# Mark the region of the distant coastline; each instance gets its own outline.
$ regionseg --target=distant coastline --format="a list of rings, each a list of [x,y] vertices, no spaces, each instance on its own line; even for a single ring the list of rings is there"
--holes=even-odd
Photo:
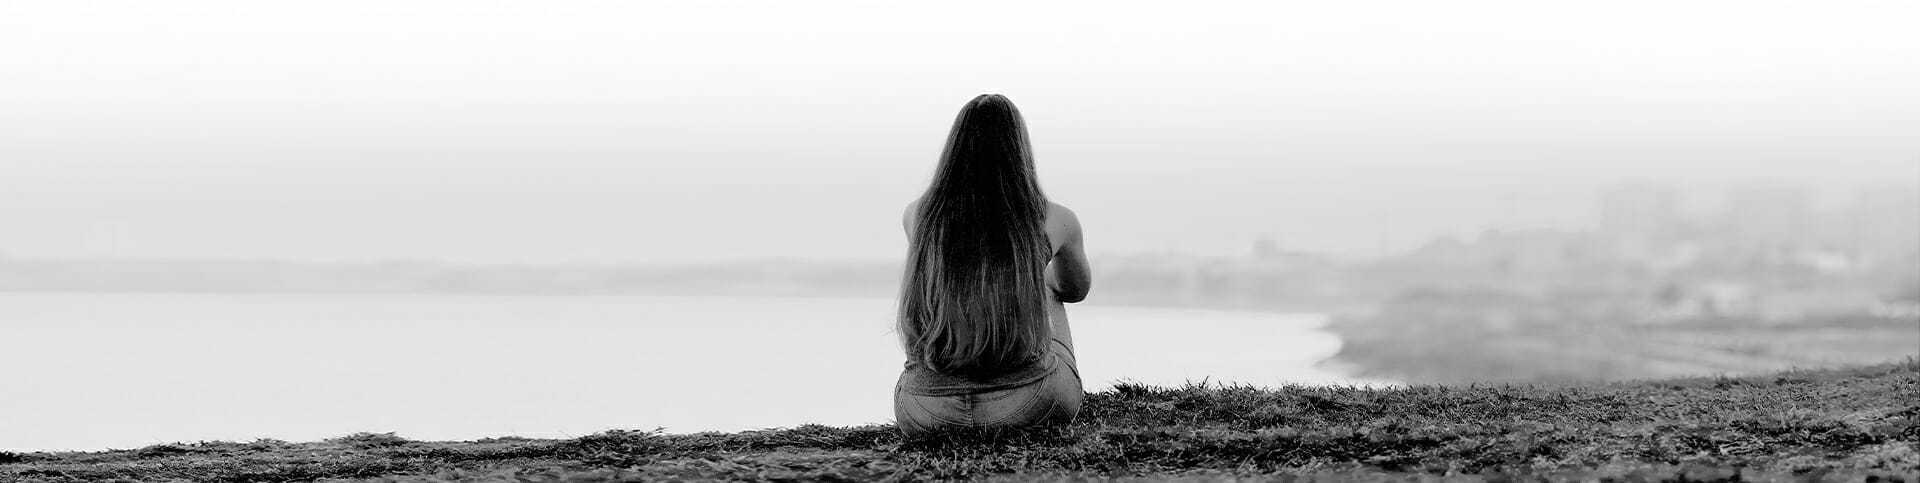
[[[853,295],[890,293],[898,263],[867,261],[813,262],[775,259],[703,264],[579,266],[467,265],[407,261],[339,263],[227,260],[59,259],[0,259],[0,292],[116,292],[369,293],[576,294],[736,295]]]

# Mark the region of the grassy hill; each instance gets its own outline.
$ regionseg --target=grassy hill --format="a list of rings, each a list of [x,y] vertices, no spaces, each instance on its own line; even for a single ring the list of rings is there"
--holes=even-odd
[[[418,442],[388,434],[362,433],[320,442],[294,443],[273,440],[171,444],[102,452],[0,453],[0,480],[55,481],[89,480],[302,481],[345,479],[384,481],[633,481],[662,479],[847,480],[1138,478],[1201,480],[1289,477],[1347,480],[1401,480],[1422,475],[1482,479],[1761,480],[1920,481],[1920,360],[1899,363],[1732,378],[1696,378],[1564,387],[1514,385],[1420,386],[1394,388],[1288,387],[1273,389],[1195,384],[1173,389],[1127,385],[1089,396],[1080,420],[1067,427],[1002,434],[970,434],[923,441],[902,441],[892,426],[838,427],[812,426],[752,432],[674,435],[623,429],[567,440],[496,438],[465,442]]]
[[[1581,382],[1656,379],[1696,374],[1759,374],[1799,367],[1825,367],[1858,365],[1920,356],[1920,319],[1872,318],[1840,318],[1804,320],[1786,324],[1770,324],[1749,320],[1733,320],[1656,324],[1623,324],[1614,322],[1517,324],[1507,327],[1490,327],[1464,317],[1386,317],[1339,317],[1328,329],[1340,335],[1343,344],[1334,361],[1356,376],[1417,383],[1464,384],[1477,381],[1560,384]]]

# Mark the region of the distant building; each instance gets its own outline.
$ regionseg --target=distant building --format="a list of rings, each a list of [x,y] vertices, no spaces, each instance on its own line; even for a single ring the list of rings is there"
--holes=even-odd
[[[1862,256],[1876,261],[1887,262],[1911,259],[1920,253],[1920,187],[1882,187],[1859,191],[1846,217],[1850,242],[1847,248],[1858,251]]]
[[[1618,238],[1666,241],[1677,235],[1682,222],[1679,212],[1679,199],[1676,190],[1668,186],[1643,184],[1612,185],[1599,191],[1597,203],[1597,229],[1601,234]]]
[[[1274,240],[1267,238],[1261,238],[1254,241],[1252,252],[1252,256],[1256,259],[1272,259],[1277,258],[1282,254],[1277,244]]]
[[[1644,264],[1653,264],[1672,256],[1670,252],[1683,235],[1685,223],[1680,214],[1678,192],[1671,187],[1647,184],[1626,184],[1607,187],[1599,191],[1596,202],[1596,231],[1612,257]]]
[[[1794,186],[1753,186],[1734,189],[1728,193],[1726,206],[1719,225],[1722,230],[1720,235],[1737,246],[1762,250],[1789,250],[1811,244],[1813,218],[1807,189]]]

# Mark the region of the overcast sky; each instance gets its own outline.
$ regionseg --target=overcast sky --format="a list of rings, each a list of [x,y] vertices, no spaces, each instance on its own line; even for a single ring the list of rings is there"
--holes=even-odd
[[[1360,256],[1492,227],[1586,227],[1594,188],[1618,181],[1669,182],[1706,204],[1730,185],[1802,182],[1832,204],[1862,185],[1920,185],[1920,2],[1062,2],[654,2],[9,2],[0,4],[0,253],[17,257],[245,258],[325,261],[410,260],[493,263],[624,263],[773,257],[885,259],[904,255],[899,210],[924,187],[956,109],[979,92],[1006,93],[1027,116],[1044,189],[1081,214],[1094,253],[1171,250],[1241,254],[1260,236],[1292,249]]]

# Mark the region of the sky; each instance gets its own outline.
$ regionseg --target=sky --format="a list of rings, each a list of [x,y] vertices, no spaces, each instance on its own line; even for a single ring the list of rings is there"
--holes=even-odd
[[[1026,115],[1043,188],[1080,215],[1093,254],[1168,251],[1237,255],[1265,237],[1290,250],[1366,257],[1491,228],[1591,226],[1594,190],[1620,182],[1671,184],[1705,211],[1730,187],[1777,184],[1804,185],[1830,206],[1862,187],[1920,183],[1920,5],[1913,2],[1419,2],[947,2],[118,2],[12,1],[0,9],[0,256],[558,264],[694,262],[750,258],[887,259],[905,255],[900,209],[925,187],[954,114],[977,93],[1005,93]]]

